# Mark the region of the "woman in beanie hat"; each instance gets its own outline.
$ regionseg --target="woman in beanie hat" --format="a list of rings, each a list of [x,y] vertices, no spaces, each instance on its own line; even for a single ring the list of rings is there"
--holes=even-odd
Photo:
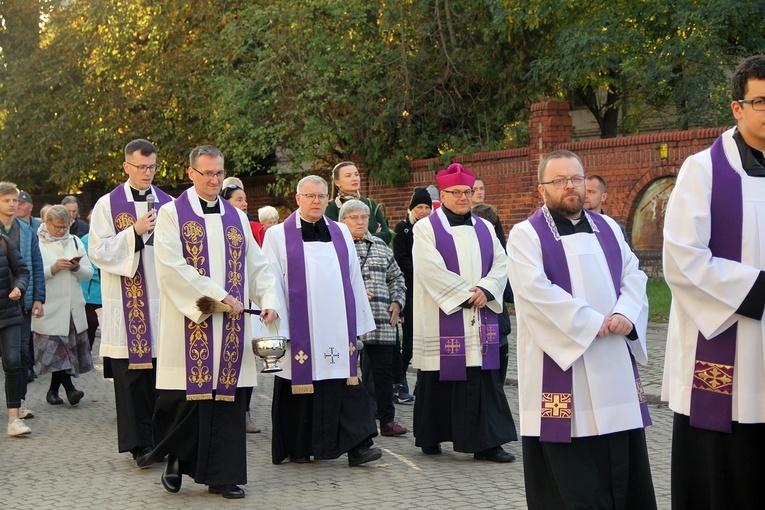
[[[416,187],[411,198],[406,218],[398,223],[395,228],[396,235],[393,241],[394,257],[405,276],[407,305],[403,309],[403,325],[402,348],[400,379],[398,388],[394,389],[394,398],[400,403],[412,402],[413,398],[409,393],[406,377],[407,368],[412,358],[413,326],[412,316],[413,302],[412,303],[413,275],[412,248],[413,244],[413,226],[417,221],[430,215],[432,211],[432,199],[426,188]],[[394,383],[398,380],[394,374]]]
[[[393,236],[380,205],[370,198],[362,197],[360,193],[360,175],[355,163],[348,161],[336,164],[332,171],[332,187],[330,199],[324,214],[334,221],[338,221],[340,207],[348,200],[355,199],[362,201],[370,208],[369,232],[383,240],[386,244],[390,244]]]

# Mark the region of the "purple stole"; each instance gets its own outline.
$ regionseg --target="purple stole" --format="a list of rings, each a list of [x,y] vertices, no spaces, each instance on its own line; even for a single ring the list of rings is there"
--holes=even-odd
[[[128,369],[153,369],[152,338],[151,334],[149,301],[147,297],[146,280],[143,262],[143,253],[138,253],[139,260],[135,274],[131,277],[125,276],[120,276],[121,297],[123,312],[126,328],[129,363]],[[128,200],[124,184],[111,191],[109,196],[112,219],[116,234],[136,224],[137,218],[135,202]],[[157,209],[163,205],[173,201],[172,197],[157,188],[152,188],[151,192],[156,196],[155,204]]]
[[[284,221],[287,264],[288,296],[290,339],[292,357],[291,362],[292,378],[292,394],[306,394],[313,393],[312,354],[308,308],[306,270],[302,231],[297,210]],[[341,230],[335,222],[324,218],[328,227],[334,248],[337,254],[342,279],[346,321],[348,334],[348,347],[350,355],[350,373],[347,381],[347,385],[358,385],[358,366],[356,308],[354,293],[351,284],[349,266],[350,260],[346,242]]]
[[[440,361],[439,377],[441,381],[467,381],[466,355],[463,308],[449,315],[439,309]],[[480,309],[481,323],[479,327],[482,359],[482,370],[492,370],[499,369],[499,331],[497,314],[486,307]],[[437,250],[441,255],[448,270],[456,274],[460,274],[459,262],[453,235],[443,227],[439,215],[435,213],[429,217],[434,233]],[[493,242],[490,231],[480,218],[473,214],[472,217],[480,250],[483,279],[491,269],[494,257]]]
[[[573,408],[572,383],[572,369],[562,370],[545,352],[543,362],[540,441],[544,442],[571,443],[571,419]],[[543,207],[528,219],[540,239],[544,270],[550,281],[572,295],[570,275],[562,242],[553,231],[554,226],[552,218],[545,215]],[[604,253],[609,269],[617,298],[619,298],[622,267],[620,246],[611,228],[601,215],[585,212],[582,221],[588,221],[589,217],[595,226],[594,231]],[[644,427],[651,424],[646,397],[639,376],[634,356],[630,353],[631,360]]]
[[[186,370],[187,378],[186,389],[186,400],[212,400],[212,392],[216,391],[215,400],[234,401],[244,350],[244,314],[232,316],[226,312],[223,316],[223,336],[219,364],[217,385],[213,385],[214,335],[212,315],[199,324],[187,318],[185,324]],[[247,302],[244,294],[245,254],[246,247],[245,236],[237,210],[225,200],[218,199],[220,206],[225,212],[221,217],[224,231],[226,284],[226,291],[241,302]],[[199,218],[192,208],[187,190],[175,201],[178,218],[183,255],[187,263],[192,266],[203,276],[210,276],[209,252],[204,218]]]
[[[737,322],[711,340],[698,333],[690,406],[690,425],[699,428],[728,433],[732,433],[732,395],[737,333]],[[726,159],[721,136],[714,143],[711,149],[712,167],[712,185],[710,206],[711,226],[709,246],[712,256],[740,262],[742,249],[743,199],[741,177]]]

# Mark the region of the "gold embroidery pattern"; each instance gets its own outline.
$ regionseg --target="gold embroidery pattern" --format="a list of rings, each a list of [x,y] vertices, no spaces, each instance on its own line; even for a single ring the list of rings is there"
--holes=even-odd
[[[643,404],[647,402],[647,398],[640,378],[635,379],[635,380],[637,392],[640,404]]]
[[[123,277],[123,283],[127,300],[125,304],[128,310],[128,314],[127,318],[128,322],[127,326],[131,340],[130,352],[141,358],[150,352],[151,348],[145,336],[147,331],[146,317],[142,309],[146,304],[144,300],[144,283],[140,272],[136,272],[135,277]]]
[[[239,362],[239,351],[242,333],[241,328],[237,321],[239,315],[225,316],[225,336],[222,348],[222,361],[227,365],[221,369],[218,381],[227,388],[236,385],[238,381],[238,374],[234,365]],[[244,301],[243,297],[239,291],[243,280],[243,265],[241,261],[243,255],[244,237],[241,230],[234,227],[228,227],[225,234],[228,241],[227,247],[229,254],[227,277],[230,293],[240,301]]]
[[[693,387],[699,389],[727,395],[732,394],[733,371],[734,367],[729,365],[718,364],[704,361],[696,360],[693,382]]]
[[[129,213],[125,212],[121,212],[115,219],[114,222],[117,232],[121,232],[121,231],[135,224],[135,217]]]
[[[200,275],[205,276],[207,271],[202,267],[205,262],[205,258],[202,254],[204,249],[205,237],[205,230],[199,222],[195,221],[189,221],[184,223],[181,229],[181,234],[185,244],[186,249],[189,255],[186,259],[188,264],[196,268]]]
[[[188,358],[196,364],[190,369],[189,382],[197,385],[200,389],[205,383],[212,381],[212,376],[208,367],[204,366],[204,362],[210,357],[209,340],[204,330],[208,325],[206,320],[198,324],[188,319],[187,328],[192,330],[189,336],[188,353]]]
[[[350,342],[349,345],[349,352],[352,357],[357,349],[357,348],[354,342]]]
[[[542,401],[541,416],[544,418],[571,418],[572,410],[572,397],[570,393],[542,393]]]
[[[460,350],[462,345],[459,338],[449,338],[445,344],[444,343],[444,348],[447,354],[453,355],[458,353]]]
[[[308,359],[308,357],[303,350],[300,350],[296,356],[294,357],[296,361],[298,361],[301,365],[305,363]]]

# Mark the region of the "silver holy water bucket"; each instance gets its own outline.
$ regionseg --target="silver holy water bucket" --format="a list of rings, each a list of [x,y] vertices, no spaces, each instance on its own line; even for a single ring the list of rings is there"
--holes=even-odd
[[[279,336],[265,336],[251,339],[253,353],[264,360],[265,366],[260,373],[272,373],[282,371],[282,368],[278,366],[277,361],[284,356],[286,349],[286,345],[289,340],[287,337]]]

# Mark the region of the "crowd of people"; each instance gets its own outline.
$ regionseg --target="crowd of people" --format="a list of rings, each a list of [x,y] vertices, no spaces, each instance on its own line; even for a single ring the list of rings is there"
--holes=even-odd
[[[486,183],[458,162],[436,173],[434,186],[414,188],[406,215],[391,231],[382,205],[361,194],[361,174],[348,160],[334,166],[330,182],[311,174],[297,183],[294,211],[280,223],[277,208],[266,206],[250,217],[243,181],[226,175],[224,154],[207,144],[191,150],[187,175],[193,186],[174,199],[153,184],[158,150],[140,138],[126,145],[122,164],[127,180],[96,202],[88,224],[79,218],[77,199],[71,195],[33,219],[31,195],[0,181],[0,342],[11,437],[31,434],[26,389],[33,377],[51,373],[48,404],[61,405],[60,387],[73,407],[85,396],[72,380],[93,368],[92,346],[98,326],[105,377],[114,378],[118,452],[129,452],[141,468],[163,461],[162,486],[171,493],[180,491],[184,475],[227,499],[243,498],[247,479],[245,434],[259,431],[249,411],[257,365],[248,352],[251,337],[289,338],[274,382],[272,406],[272,463],[307,463],[346,455],[350,467],[381,459],[374,437],[407,435],[410,428],[396,421],[395,403],[414,403],[412,433],[423,455],[440,455],[444,441],[479,461],[510,463],[516,456],[503,446],[519,438],[504,390],[510,335],[509,303],[514,303],[517,322],[519,417],[528,508],[657,508],[644,432],[651,420],[637,365],[648,364],[646,279],[622,226],[604,213],[608,187],[603,177],[587,173],[577,153],[556,149],[539,161],[537,190],[543,205],[506,235],[496,209],[486,203]],[[665,215],[664,271],[674,299],[670,317],[663,395],[675,413],[672,443],[672,503],[675,508],[756,508],[759,504],[758,482],[765,472],[765,352],[762,323],[765,300],[765,254],[760,232],[765,219],[765,57],[750,57],[733,74],[732,111],[737,123],[708,149],[686,159]],[[417,378],[411,393],[407,380],[410,362]]]

